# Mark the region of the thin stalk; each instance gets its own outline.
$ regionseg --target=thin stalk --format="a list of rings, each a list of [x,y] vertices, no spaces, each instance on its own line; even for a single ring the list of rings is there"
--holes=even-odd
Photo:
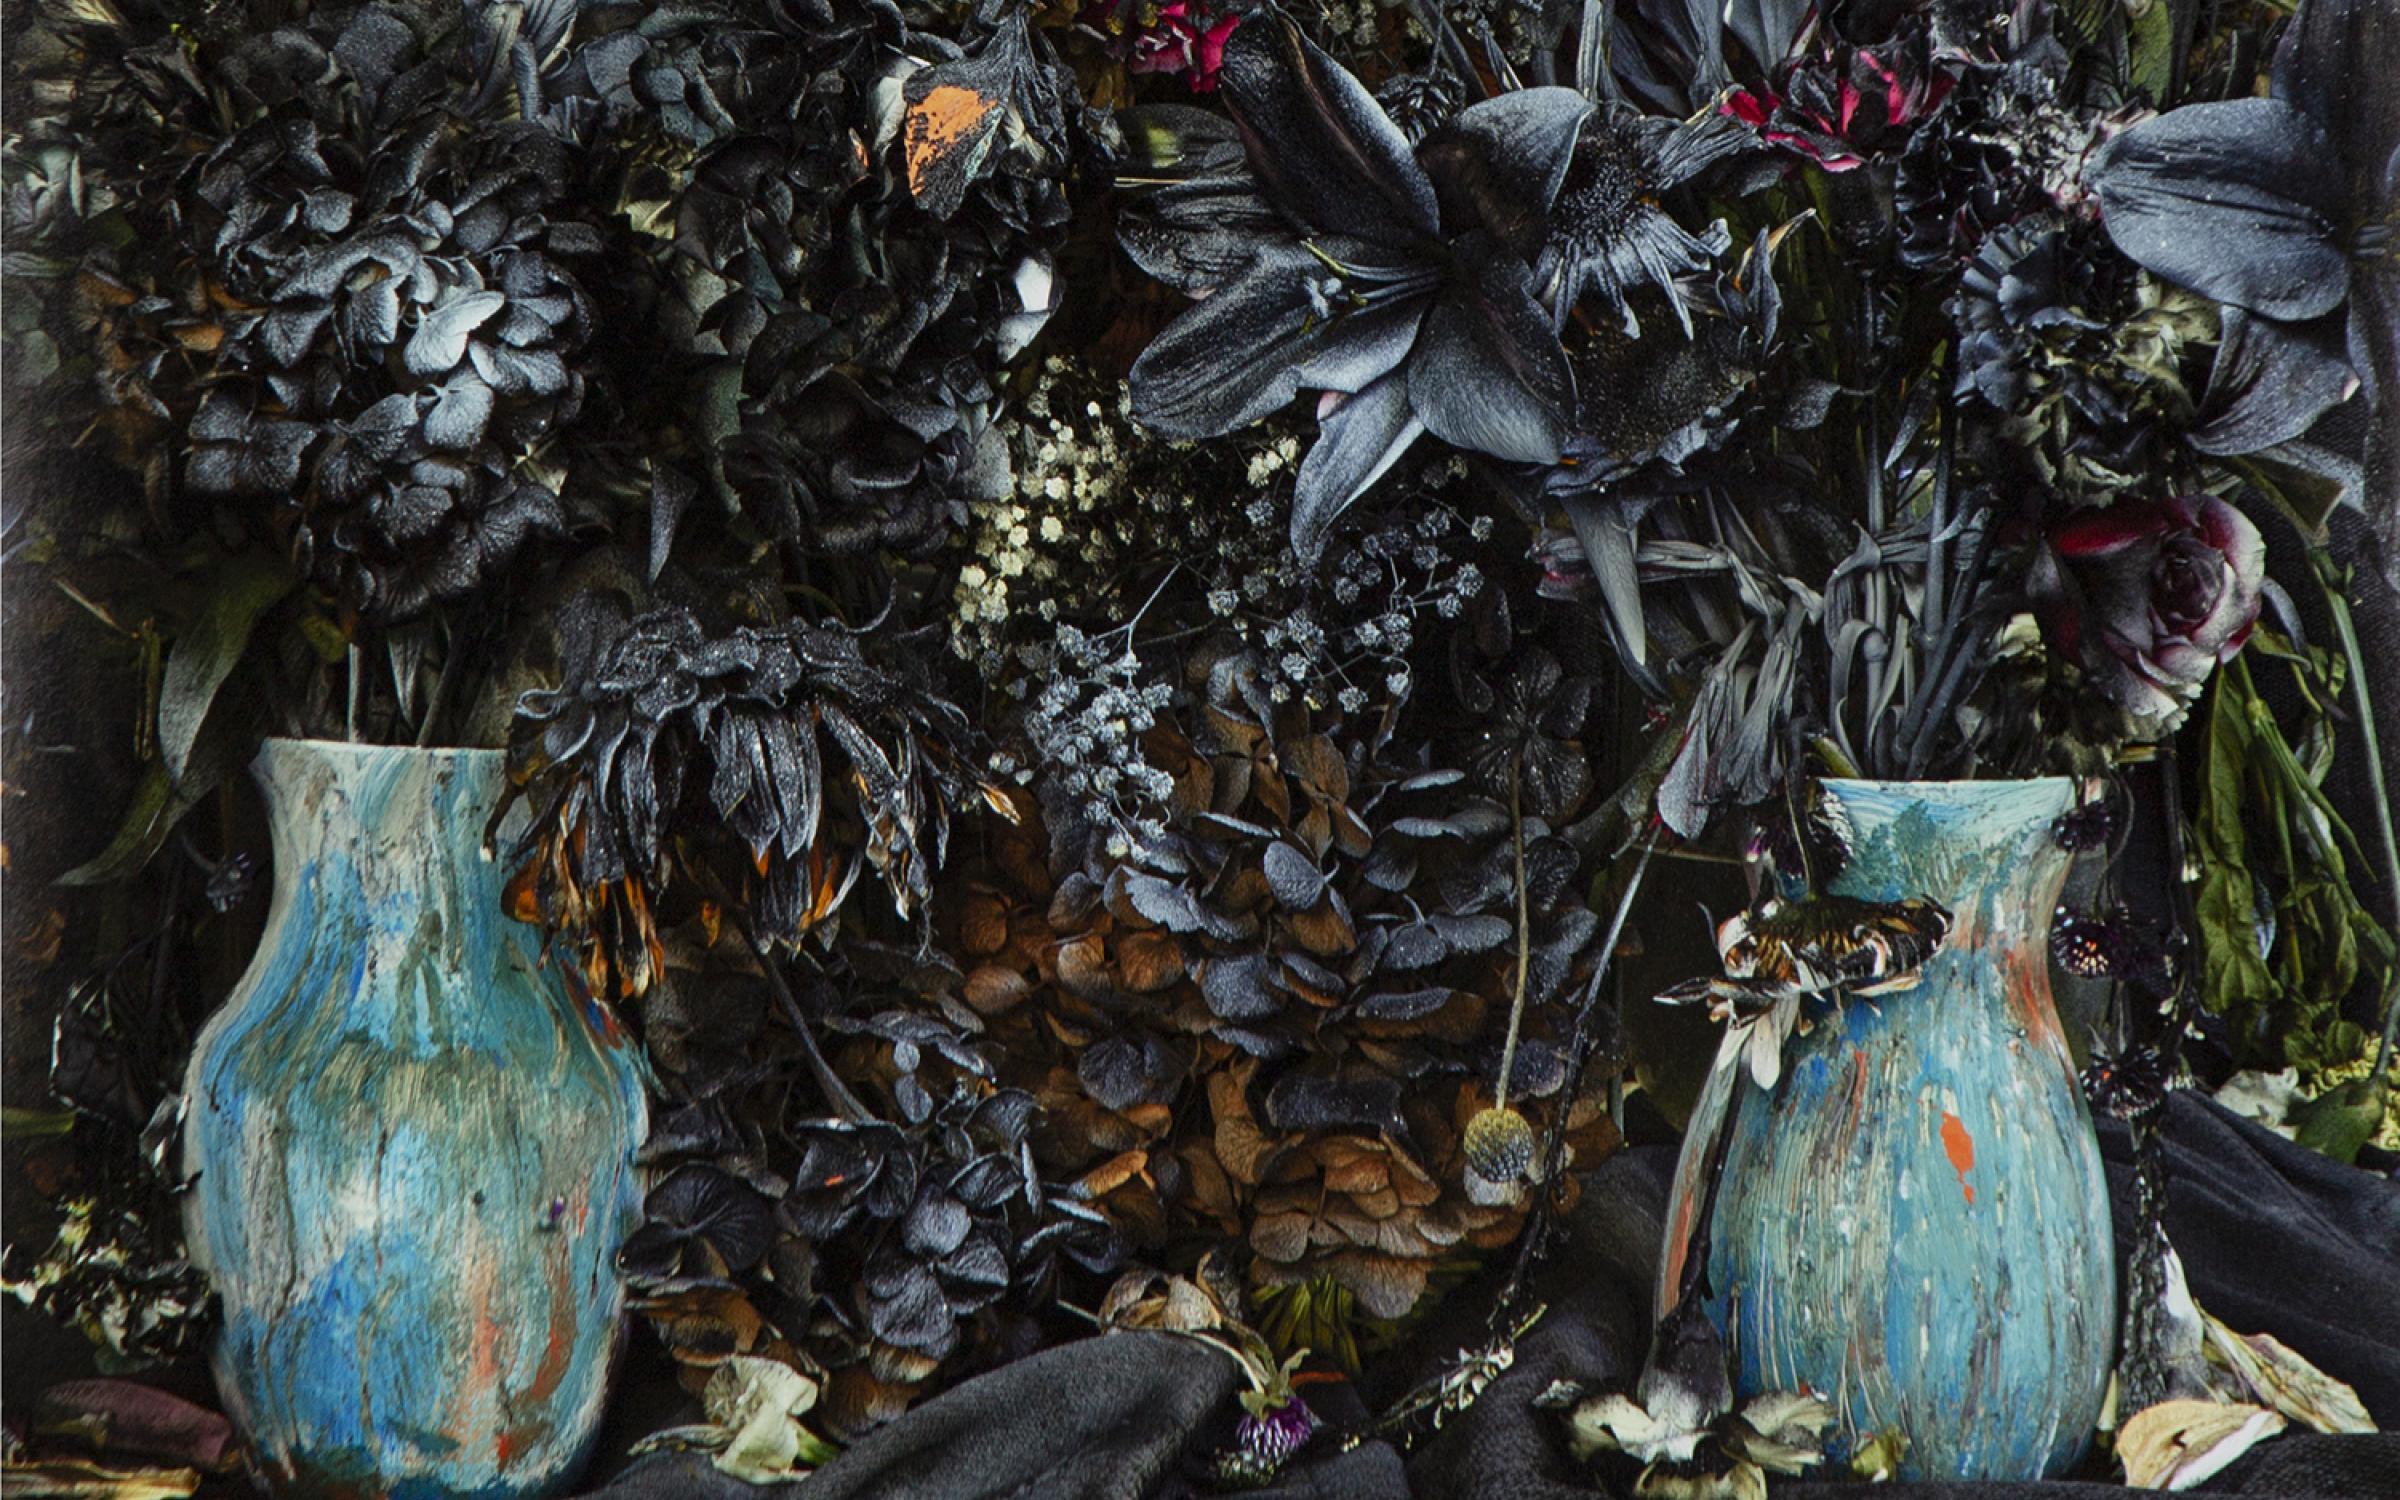
[[[1948,568],[1953,469],[1956,429],[1950,398],[1954,377],[1955,350],[1947,350],[1937,373],[1939,398],[1940,428],[1931,498],[1924,593],[1924,619],[1931,631],[1930,641],[1921,631],[1921,682],[1930,685],[1936,678],[1934,659],[1947,645],[1955,624],[1948,609]]]
[[[855,1123],[877,1118],[840,1079],[822,1053],[811,1026],[780,971],[746,927],[737,921],[732,925],[759,966],[787,1021],[802,1042],[810,1070],[836,1110]]]
[[[345,699],[345,741],[352,743],[358,742],[360,737],[358,724],[361,699],[361,650],[353,643],[347,647],[347,679]]]
[[[1646,838],[1600,944],[1597,962],[1578,1004],[1568,1048],[1568,1069],[1561,1099],[1571,1100],[1580,1089],[1582,1075],[1588,1065],[1589,1023],[1599,996],[1602,980],[1613,971],[1612,961],[1633,904],[1641,889],[1648,864],[1659,843],[1655,827]],[[1542,1181],[1554,1181],[1564,1154],[1565,1115],[1562,1109],[1546,1147]]]
[[[2379,834],[2386,899],[2395,904],[2396,915],[2400,915],[2400,841],[2396,841],[2388,790],[2384,776],[2378,729],[2363,658],[2346,598],[2335,588],[2321,557],[2317,571],[2346,659],[2365,751],[2366,773]],[[2383,1078],[2400,1031],[2400,962],[2395,962],[2386,973],[2385,1016],[2371,1078]]]
[[[1530,961],[1530,919],[1521,806],[1521,759],[1511,765],[1510,802],[1513,842],[1517,937],[1517,965],[1507,1032],[1496,1090],[1496,1108],[1507,1108],[1527,991]]]
[[[1660,836],[1655,824],[1648,833],[1598,949],[1598,959],[1579,999],[1567,1049],[1567,1072],[1558,1097],[1561,1101],[1543,1145],[1538,1181],[1545,1189],[1537,1198],[1532,1218],[1520,1238],[1517,1258],[1494,1312],[1495,1322],[1506,1317],[1521,1297],[1533,1263],[1543,1255],[1556,1201],[1552,1195],[1564,1164],[1567,1117],[1589,1063],[1590,1023],[1605,978],[1613,972],[1612,960]],[[1612,1086],[1612,1118],[1621,1123],[1621,1092]]]
[[[447,702],[454,682],[467,654],[462,642],[454,638],[435,683],[428,697],[415,742],[421,748],[433,745],[441,711]]]

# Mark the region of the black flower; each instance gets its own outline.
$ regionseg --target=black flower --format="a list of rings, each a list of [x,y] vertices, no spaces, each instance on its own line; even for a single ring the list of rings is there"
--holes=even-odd
[[[705,902],[739,905],[761,941],[791,944],[837,912],[863,867],[879,874],[903,915],[921,911],[948,840],[950,814],[975,784],[958,770],[969,731],[961,712],[926,689],[896,651],[871,661],[859,634],[795,621],[772,627],[737,625],[712,634],[689,609],[667,607],[629,620],[605,598],[586,597],[570,622],[564,685],[523,695],[510,746],[511,779],[534,813],[517,850],[517,914],[568,932],[586,946],[586,969],[596,991],[640,995],[650,984],[659,948],[656,902],[681,879]]]
[[[1293,545],[1307,559],[1319,555],[1333,521],[1424,432],[1464,448],[1526,463],[1555,460],[1566,435],[1573,385],[1533,271],[1547,237],[1547,212],[1566,176],[1589,105],[1570,89],[1528,89],[1473,105],[1411,150],[1397,127],[1355,78],[1304,37],[1288,17],[1268,12],[1237,30],[1226,49],[1222,88],[1248,162],[1247,178],[1220,171],[1177,184],[1157,210],[1159,231],[1129,233],[1126,248],[1152,273],[1204,298],[1153,342],[1131,372],[1137,417],[1167,436],[1210,437],[1260,419],[1306,388],[1327,392],[1319,440],[1302,466],[1293,508]]]
[[[2226,337],[2209,389],[2210,422],[2192,440],[2206,453],[2248,453],[2296,438],[2363,385],[2373,393],[2400,375],[2400,203],[2390,171],[2400,127],[2372,90],[2384,88],[2400,46],[2383,8],[2369,0],[2306,0],[2277,50],[2269,95],[2187,105],[2126,129],[2097,156],[2090,175],[2110,237],[2126,255],[2158,275],[2226,305]]]
[[[577,168],[570,144],[529,114],[504,107],[518,45],[537,58],[569,54],[573,8],[469,5],[464,21],[428,47],[396,8],[370,4],[248,34],[210,28],[194,60],[128,47],[126,60],[147,112],[94,96],[109,149],[174,167],[98,165],[122,193],[129,238],[94,255],[91,273],[109,311],[98,330],[113,399],[180,430],[173,449],[190,492],[261,503],[316,575],[370,619],[399,620],[478,590],[534,538],[563,532],[561,433],[583,406],[591,308],[577,268],[601,243],[596,229],[570,212]]]
[[[656,455],[686,489],[705,484],[733,502],[758,529],[798,555],[925,555],[946,541],[973,505],[1008,493],[1008,454],[988,420],[1000,369],[1041,327],[1054,304],[1052,255],[1069,218],[1064,186],[1079,158],[1098,149],[1047,41],[1014,15],[963,46],[913,32],[890,0],[835,0],[747,9],[735,20],[705,9],[659,10],[640,29],[642,52],[629,66],[636,128],[625,207],[674,267],[670,305],[651,357],[685,373],[668,388],[679,443]]]
[[[1893,199],[1900,263],[1913,270],[1946,269],[1970,254],[1994,230],[2036,210],[2069,204],[2081,198],[2083,157],[2097,141],[2096,121],[2060,100],[2069,60],[2056,42],[2045,37],[2007,61],[1962,65],[1956,84],[1936,112],[1909,135],[1894,172]]]
[[[2030,462],[2043,480],[2076,501],[2101,502],[2150,473],[2172,452],[2168,442],[2196,420],[2184,368],[2209,341],[2208,308],[2186,293],[2141,275],[2119,258],[2104,253],[2089,225],[2044,212],[1993,231],[1968,263],[1949,307],[1958,328],[1956,391],[1977,396],[1999,415],[2007,449],[1987,456],[1995,463]]]

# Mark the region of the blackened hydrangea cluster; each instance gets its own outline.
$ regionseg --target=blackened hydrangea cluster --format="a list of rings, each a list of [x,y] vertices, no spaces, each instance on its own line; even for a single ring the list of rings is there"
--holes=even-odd
[[[332,7],[252,30],[207,25],[187,47],[163,8],[87,17],[74,32],[113,32],[97,46],[127,60],[123,73],[82,78],[56,127],[81,135],[95,210],[104,194],[117,227],[84,266],[79,284],[98,352],[97,379],[127,438],[157,443],[168,463],[152,485],[230,503],[259,532],[285,536],[302,567],[365,616],[398,621],[482,589],[533,538],[564,532],[562,435],[583,404],[593,309],[581,270],[602,243],[577,187],[574,151],[534,110],[516,107],[514,67],[562,52],[572,9],[505,5],[470,4],[457,24],[439,27],[394,7]]]

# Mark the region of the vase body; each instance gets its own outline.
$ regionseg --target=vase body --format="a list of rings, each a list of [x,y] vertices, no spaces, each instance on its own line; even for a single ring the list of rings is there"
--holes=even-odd
[[[270,740],[252,770],[267,796],[275,865],[271,907],[258,954],[196,1043],[187,1079],[185,1224],[194,1259],[210,1276],[224,1315],[210,1355],[215,1382],[268,1490],[291,1497],[538,1496],[572,1483],[596,1432],[625,1321],[614,1255],[640,1212],[633,1156],[647,1125],[641,1069],[627,1038],[535,961],[539,936],[503,914],[500,868],[481,857],[482,830],[501,787],[501,753]]]
[[[2114,1257],[2105,1177],[2086,1105],[2049,993],[2047,931],[2070,861],[2051,836],[2052,821],[2073,806],[2074,784],[2064,778],[2024,782],[1895,783],[1827,781],[1853,826],[1854,857],[1830,889],[1869,901],[1928,896],[1951,910],[1952,927],[1914,989],[1817,1009],[1814,1028],[1790,1039],[1777,1088],[1761,1091],[1739,1067],[1718,1074],[1701,1110],[1730,1114],[1725,1162],[1707,1242],[1711,1312],[1728,1339],[1741,1395],[1809,1386],[1837,1407],[1834,1453],[1841,1457],[1895,1427],[1906,1439],[1903,1478],[2035,1480],[2078,1462],[2101,1409],[2116,1346]],[[1676,1178],[1659,1292],[1662,1309],[1679,1283],[1700,1193],[1698,1116]]]

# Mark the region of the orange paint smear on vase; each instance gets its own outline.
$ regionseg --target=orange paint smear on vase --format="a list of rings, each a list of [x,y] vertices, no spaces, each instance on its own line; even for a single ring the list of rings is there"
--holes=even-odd
[[[1975,1156],[1973,1138],[1957,1114],[1945,1111],[1942,1118],[1941,1135],[1946,1155],[1959,1176],[1966,1203],[1972,1205],[1975,1197],[1974,1188],[1966,1182],[1966,1175],[1973,1169]]]

